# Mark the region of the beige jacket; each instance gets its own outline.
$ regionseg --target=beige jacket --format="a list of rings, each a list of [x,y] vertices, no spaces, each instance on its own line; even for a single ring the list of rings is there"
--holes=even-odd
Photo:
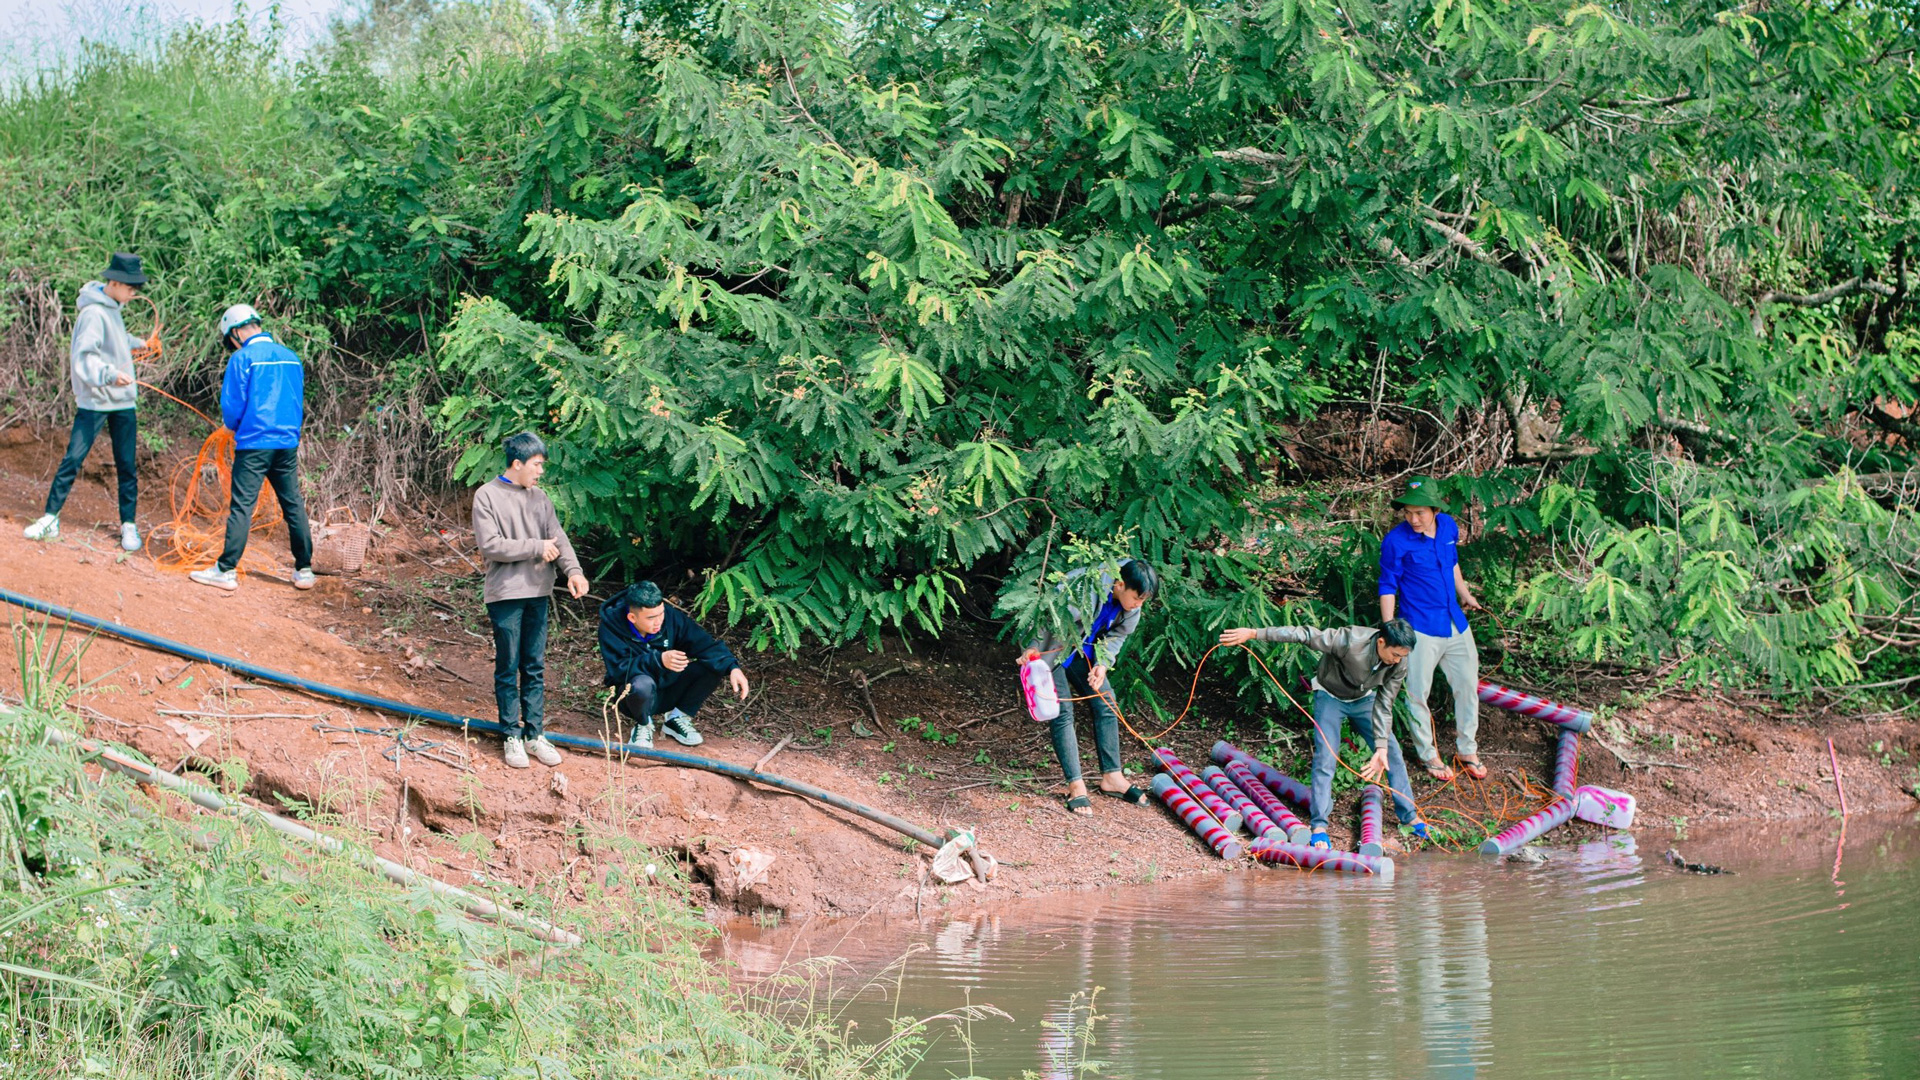
[[[557,571],[562,580],[580,572],[580,564],[548,496],[542,490],[518,486],[498,477],[474,492],[471,517],[477,546],[486,561],[483,597],[485,603],[550,596],[553,590]],[[559,558],[549,563],[540,557],[547,540],[556,542]]]

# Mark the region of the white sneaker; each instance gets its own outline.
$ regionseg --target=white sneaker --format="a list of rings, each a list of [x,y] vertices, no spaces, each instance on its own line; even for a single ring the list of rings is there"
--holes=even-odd
[[[123,522],[120,528],[121,547],[126,551],[131,552],[140,550],[143,545],[136,524],[132,522]]]
[[[529,769],[530,765],[524,741],[518,738],[508,738],[504,740],[503,753],[503,760],[508,767],[519,769]]]
[[[314,588],[317,580],[315,573],[311,568],[295,570],[291,579],[293,587],[302,590],[308,590]]]
[[[48,514],[42,516],[26,527],[23,535],[30,540],[42,541],[56,539],[59,535],[59,523],[57,515]]]
[[[634,746],[647,749],[653,748],[654,725],[650,723],[645,723],[636,726],[629,735],[628,743]]]
[[[541,764],[551,767],[560,765],[563,757],[547,738],[543,736],[532,740],[526,746]]]
[[[231,592],[238,589],[237,570],[221,571],[213,567],[190,572],[189,577],[194,582]]]
[[[676,708],[665,715],[660,729],[684,746],[700,746],[704,741],[703,736],[695,729],[691,718]]]

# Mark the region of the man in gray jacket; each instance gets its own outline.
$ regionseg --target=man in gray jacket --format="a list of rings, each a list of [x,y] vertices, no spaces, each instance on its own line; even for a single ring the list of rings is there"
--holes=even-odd
[[[1318,848],[1329,848],[1327,825],[1332,802],[1332,783],[1344,723],[1350,721],[1373,753],[1359,775],[1368,783],[1377,783],[1384,772],[1399,822],[1411,826],[1416,836],[1426,839],[1428,826],[1418,817],[1402,752],[1392,730],[1392,706],[1405,681],[1416,632],[1405,620],[1393,619],[1378,628],[1358,626],[1330,629],[1295,626],[1229,629],[1219,636],[1220,645],[1237,646],[1252,640],[1305,644],[1322,654],[1313,679],[1313,755],[1310,802],[1311,845]]]
[[[59,536],[59,515],[81,468],[103,425],[108,429],[117,476],[121,547],[132,552],[142,546],[136,523],[138,485],[136,470],[137,425],[135,377],[131,342],[124,323],[122,309],[149,281],[136,254],[114,253],[100,281],[87,282],[79,292],[70,353],[71,383],[77,407],[68,445],[49,490],[42,516],[24,529],[27,539],[50,540]]]
[[[1119,721],[1106,678],[1128,637],[1138,625],[1143,605],[1157,589],[1157,576],[1149,565],[1134,558],[1120,563],[1118,579],[1107,573],[1091,579],[1084,569],[1070,573],[1060,587],[1077,594],[1067,608],[1075,626],[1087,627],[1079,642],[1063,642],[1048,634],[1027,645],[1021,663],[1044,657],[1051,668],[1061,711],[1049,724],[1052,743],[1068,784],[1066,807],[1075,814],[1092,815],[1091,801],[1082,775],[1073,704],[1075,698],[1090,700],[1094,718],[1095,741],[1101,770],[1100,793],[1135,803],[1144,802],[1145,792],[1127,781],[1120,762]]]
[[[546,446],[536,435],[526,431],[504,441],[505,471],[473,494],[472,517],[476,543],[486,562],[483,596],[493,630],[496,651],[495,690],[499,721],[506,730],[502,757],[510,768],[529,768],[528,751],[544,765],[557,766],[563,758],[544,735],[544,665],[550,597],[554,586],[556,565],[576,600],[587,593],[589,585],[550,499],[537,487],[546,466]]]

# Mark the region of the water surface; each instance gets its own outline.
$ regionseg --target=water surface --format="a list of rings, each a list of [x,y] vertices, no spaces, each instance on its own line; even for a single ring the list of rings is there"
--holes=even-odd
[[[1396,882],[1262,869],[1187,882],[1136,886],[1003,905],[970,917],[731,928],[720,949],[751,979],[813,956],[838,956],[833,1007],[868,1039],[884,1036],[895,1016],[929,1016],[968,1002],[995,1005],[1013,1018],[973,1022],[969,1040],[942,1022],[917,1076],[1074,1077],[1077,1063],[1099,1060],[1101,1076],[1179,1080],[1299,1077],[1526,1077],[1531,1078],[1920,1077],[1920,824],[1907,820],[1850,823],[1840,864],[1838,823],[1802,823],[1692,837],[1678,844],[1688,858],[1726,865],[1735,875],[1711,877],[1676,872],[1662,857],[1672,838],[1652,833],[1547,849],[1553,860],[1537,868],[1490,864],[1473,855],[1402,859]],[[1086,1040],[1084,996],[1097,986],[1097,1018]]]

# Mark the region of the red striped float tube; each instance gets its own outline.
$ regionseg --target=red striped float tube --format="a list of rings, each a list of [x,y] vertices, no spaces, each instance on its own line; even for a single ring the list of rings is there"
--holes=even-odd
[[[1218,767],[1209,765],[1201,769],[1202,780],[1240,815],[1249,832],[1256,837],[1286,838],[1285,832]]]
[[[1571,730],[1564,729],[1559,733],[1554,776],[1553,791],[1562,798],[1571,800],[1577,787],[1578,751],[1579,735]]]
[[[1244,761],[1230,757],[1224,764],[1225,771],[1248,797],[1277,825],[1285,832],[1285,839],[1292,843],[1306,843],[1311,835],[1311,828],[1296,815],[1267,787],[1257,779]]]
[[[1384,854],[1382,842],[1383,820],[1382,790],[1376,785],[1369,784],[1363,788],[1361,801],[1360,842],[1357,850],[1360,855],[1377,856]]]
[[[1551,829],[1567,822],[1572,816],[1575,803],[1567,799],[1560,799],[1545,809],[1518,822],[1483,843],[1478,850],[1483,854],[1503,855],[1518,849]]]
[[[1280,772],[1229,742],[1223,740],[1215,743],[1211,751],[1212,760],[1224,767],[1229,760],[1238,760],[1244,763],[1257,779],[1271,789],[1274,793],[1301,809],[1310,809],[1311,794],[1306,786]]]
[[[1536,718],[1582,733],[1590,729],[1595,715],[1591,711],[1575,709],[1540,697],[1482,680],[1477,684],[1478,696],[1482,701],[1495,706]]]
[[[1216,794],[1205,782],[1168,749],[1160,748],[1152,751],[1153,759],[1193,798],[1231,834],[1240,829],[1243,823],[1241,815]]]
[[[1259,861],[1274,865],[1292,866],[1309,870],[1323,869],[1349,873],[1374,875],[1387,882],[1394,878],[1394,864],[1392,858],[1318,849],[1309,846],[1261,840],[1252,843],[1247,850]]]
[[[1238,858],[1242,852],[1241,844],[1177,785],[1172,777],[1164,773],[1155,776],[1152,785],[1153,794],[1178,816],[1221,857],[1229,860]]]

